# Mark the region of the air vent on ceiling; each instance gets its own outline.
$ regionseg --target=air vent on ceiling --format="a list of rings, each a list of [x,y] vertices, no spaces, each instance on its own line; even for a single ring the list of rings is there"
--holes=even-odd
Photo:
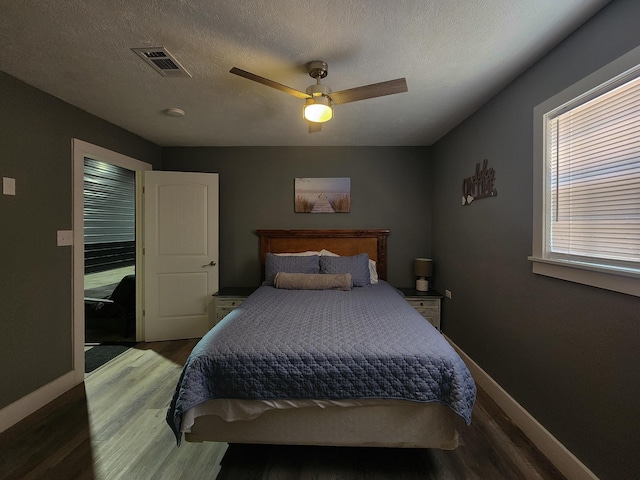
[[[131,48],[137,54],[147,63],[162,76],[171,77],[191,77],[191,75],[164,47],[152,47],[148,48]]]

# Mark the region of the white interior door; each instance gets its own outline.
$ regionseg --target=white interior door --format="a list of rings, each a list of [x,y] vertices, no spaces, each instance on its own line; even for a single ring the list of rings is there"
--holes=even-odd
[[[202,337],[213,325],[212,294],[218,291],[218,174],[156,171],[146,171],[144,175],[143,201],[144,205],[143,251],[143,318],[145,342],[154,341]]]

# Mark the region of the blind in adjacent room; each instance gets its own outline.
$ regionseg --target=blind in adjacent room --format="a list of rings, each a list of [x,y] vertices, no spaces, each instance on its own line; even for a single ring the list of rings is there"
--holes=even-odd
[[[602,92],[579,104],[566,106],[547,118],[547,170],[549,178],[547,200],[547,250],[550,257],[582,261],[636,269],[640,267],[640,78],[636,78]]]
[[[85,244],[120,242],[129,242],[135,240],[135,172],[113,165],[91,159],[85,157],[84,176],[84,238]]]

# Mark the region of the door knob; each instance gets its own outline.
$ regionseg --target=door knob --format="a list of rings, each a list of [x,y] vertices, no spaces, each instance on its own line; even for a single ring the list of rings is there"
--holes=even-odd
[[[216,264],[216,262],[212,260],[212,261],[207,264],[202,265],[203,269],[205,267],[211,266],[215,266]]]

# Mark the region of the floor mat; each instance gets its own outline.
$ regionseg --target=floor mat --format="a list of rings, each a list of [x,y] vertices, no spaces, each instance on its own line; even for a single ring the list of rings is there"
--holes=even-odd
[[[94,346],[85,352],[85,373],[89,373],[110,361],[134,346],[136,343],[126,343],[124,344],[100,345]]]

